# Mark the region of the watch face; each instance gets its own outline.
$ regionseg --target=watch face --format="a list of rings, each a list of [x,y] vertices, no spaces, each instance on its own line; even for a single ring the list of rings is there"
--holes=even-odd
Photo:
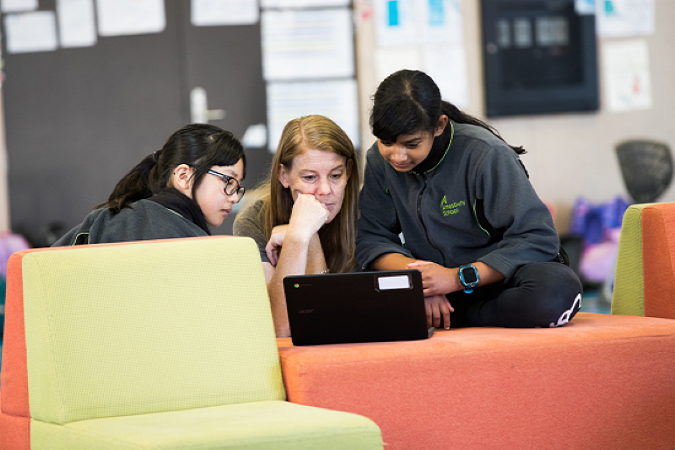
[[[478,281],[477,278],[475,269],[471,268],[472,267],[468,267],[463,269],[462,270],[462,274],[464,281],[465,284],[469,285]]]

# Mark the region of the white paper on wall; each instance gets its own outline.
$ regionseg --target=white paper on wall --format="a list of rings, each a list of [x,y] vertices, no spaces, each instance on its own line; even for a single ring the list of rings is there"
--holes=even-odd
[[[575,0],[574,5],[575,3],[575,13],[582,15],[592,15],[596,13],[596,0]]]
[[[439,87],[443,98],[460,107],[469,106],[468,81],[468,70],[463,35],[461,0],[376,0],[375,17],[378,28],[378,47],[375,52],[375,69],[378,83],[391,73],[401,69],[422,70],[432,77]],[[393,42],[405,42],[406,45],[392,45]]]
[[[15,12],[35,11],[38,7],[38,0],[1,0],[0,4],[2,12],[6,13]]]
[[[349,9],[326,9],[324,10],[294,11],[263,11],[261,21],[263,75],[266,80],[293,80],[298,79],[350,77],[354,75],[353,28],[351,13]]]
[[[254,24],[258,22],[259,18],[259,8],[257,0],[191,0],[191,23],[196,26],[240,25]]]
[[[646,35],[654,34],[655,9],[654,0],[601,0],[596,3],[596,31],[598,36],[603,37],[622,37]]]
[[[131,35],[141,34],[158,33],[165,29],[166,24],[164,0],[97,0],[97,12],[99,35],[104,36]]]
[[[346,7],[351,4],[351,0],[261,0],[261,8],[274,8],[281,9],[300,8],[325,7]]]
[[[608,109],[613,112],[650,109],[652,105],[650,70],[647,42],[643,39],[636,39],[627,41],[605,42],[602,47],[602,53],[604,80]]]
[[[5,29],[8,53],[21,53],[45,51],[52,51],[57,49],[58,45],[56,31],[56,20],[54,11],[37,11],[33,12],[5,15]]]
[[[380,47],[375,49],[374,59],[375,65],[375,73],[378,84],[391,74],[399,70],[405,69],[414,70],[424,70],[421,55],[418,46],[399,46],[395,47]]]
[[[374,17],[377,45],[381,47],[386,46],[392,46],[413,45],[418,43],[420,30],[417,28],[421,12],[415,8],[415,0],[374,0]]]
[[[395,46],[421,44],[437,44],[445,42],[456,44],[463,41],[463,29],[461,9],[461,0],[374,0],[374,14],[377,42],[378,46]]]
[[[94,11],[93,0],[57,0],[56,9],[57,13],[60,43],[62,47],[76,47],[93,46],[97,41]]]
[[[457,44],[463,42],[463,27],[460,0],[416,0],[416,8],[422,13],[418,18],[418,29],[422,32],[419,34],[421,43],[428,44],[438,44],[442,42]]]
[[[292,119],[311,114],[318,114],[326,116],[335,122],[345,131],[352,141],[355,147],[359,147],[359,123],[357,85],[355,79],[308,82],[275,82],[267,84],[267,119],[269,134],[268,147],[271,152],[275,152],[284,126]]]
[[[459,44],[430,47],[426,47],[424,51],[424,70],[435,82],[439,88],[443,99],[452,103],[459,108],[465,108],[469,106],[469,94],[468,71],[464,46]]]

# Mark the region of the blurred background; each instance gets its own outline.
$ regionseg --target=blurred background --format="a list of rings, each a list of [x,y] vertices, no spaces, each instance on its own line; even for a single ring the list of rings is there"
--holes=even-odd
[[[6,253],[25,246],[47,246],[80,221],[96,205],[104,202],[117,181],[135,164],[162,145],[171,132],[190,122],[208,122],[229,130],[244,141],[249,163],[245,184],[249,189],[265,178],[282,127],[289,119],[311,113],[325,114],[342,126],[363,154],[375,141],[367,125],[372,96],[381,79],[400,68],[421,69],[434,77],[445,99],[496,127],[508,142],[528,149],[523,159],[535,189],[548,205],[576,269],[599,294],[610,285],[622,214],[628,204],[638,201],[674,201],[670,149],[675,141],[675,31],[675,1],[663,0],[1,0],[0,5],[2,40],[2,109],[0,113],[0,230],[4,230]],[[233,215],[215,232],[231,234]],[[617,148],[627,143],[633,157],[620,158]]]

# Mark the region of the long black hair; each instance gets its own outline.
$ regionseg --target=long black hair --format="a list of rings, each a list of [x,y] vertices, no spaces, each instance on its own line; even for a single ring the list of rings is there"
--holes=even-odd
[[[503,141],[497,130],[488,124],[474,117],[463,112],[454,105],[441,99],[440,91],[433,79],[423,72],[412,70],[400,70],[390,75],[380,83],[373,98],[374,102],[370,117],[370,124],[373,134],[380,140],[395,142],[400,135],[406,135],[421,131],[433,133],[437,128],[439,119],[443,113],[453,122],[478,126],[486,129]],[[522,147],[509,146],[518,154],[522,154],[526,152]],[[444,132],[449,132],[450,127],[446,127]]]
[[[162,148],[147,156],[124,176],[117,184],[106,202],[96,208],[106,207],[116,214],[137,200],[148,198],[169,186],[169,181],[174,170],[178,165],[185,164],[194,169],[192,189],[192,196],[194,200],[196,190],[204,177],[212,166],[230,166],[236,164],[240,159],[246,167],[246,161],[242,144],[232,133],[215,126],[206,124],[190,124],[179,129],[170,136]]]

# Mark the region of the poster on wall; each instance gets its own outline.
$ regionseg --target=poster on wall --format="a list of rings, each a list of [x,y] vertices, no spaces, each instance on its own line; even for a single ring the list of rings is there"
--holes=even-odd
[[[1,9],[3,13],[33,11],[37,10],[38,6],[38,0],[0,0]]]
[[[292,82],[275,82],[267,84],[267,121],[269,133],[268,146],[270,152],[275,152],[283,129],[287,122],[295,118],[310,114],[320,114],[330,118],[335,122],[345,131],[352,141],[355,147],[359,147],[359,119],[357,98],[357,85],[354,79],[338,80]]]
[[[58,22],[60,45],[65,48],[70,47],[82,47],[95,45],[97,41],[93,0],[57,0],[56,7]]]
[[[648,35],[654,34],[655,9],[654,0],[601,0],[596,2],[596,25],[597,35],[604,38],[613,37],[622,37]]]
[[[469,94],[468,71],[464,45],[456,45],[432,46],[426,47],[424,51],[424,63],[425,71],[436,83],[441,93],[442,98],[460,108],[467,108],[469,105]]]
[[[626,41],[607,42],[603,44],[602,52],[607,104],[607,108],[612,112],[624,112],[628,111],[650,109],[652,104],[650,68],[647,42],[643,38]]]
[[[592,15],[596,13],[596,0],[574,0],[575,8],[575,13],[582,15]]]
[[[461,0],[375,0],[374,17],[376,28],[378,46],[375,52],[375,71],[378,83],[395,71],[403,69],[422,70],[431,76],[438,85],[444,99],[449,101],[460,107],[467,107],[469,102],[468,87],[468,72],[463,35]]]
[[[257,23],[259,19],[259,8],[257,0],[191,0],[191,23],[196,26],[248,25]]]
[[[261,0],[261,7],[266,8],[288,9],[293,8],[305,8],[328,7],[345,7],[350,6],[352,0]]]
[[[326,10],[280,11],[271,10],[263,12],[261,20],[262,57],[263,75],[266,80],[287,80],[317,78],[329,78],[350,77],[354,76],[353,29],[351,11],[347,9],[324,9]]]
[[[419,30],[416,28],[419,12],[415,10],[415,0],[375,0],[374,13],[377,45],[382,47],[387,46],[395,46],[417,44]]]
[[[469,107],[469,96],[468,71],[464,45],[443,45],[441,46],[431,46],[383,47],[375,50],[375,71],[378,84],[391,74],[403,69],[424,71],[433,79],[439,88],[442,98],[460,108]]]
[[[376,48],[374,54],[375,70],[375,74],[378,84],[391,74],[401,69],[418,70],[424,70],[421,53],[418,46],[401,46],[399,47],[384,47]]]
[[[421,31],[420,36],[421,42],[427,44],[437,44],[440,42],[446,42],[452,44],[456,44],[463,41],[463,27],[460,0],[416,0],[416,6],[421,14],[418,24]]]
[[[58,46],[56,30],[56,19],[53,11],[36,11],[27,13],[11,14],[4,16],[7,50],[8,53],[24,53],[56,50]]]
[[[375,0],[374,9],[376,36],[378,46],[392,46],[418,44],[436,44],[440,42],[457,43],[463,40],[461,5],[460,0]]]
[[[164,30],[166,25],[164,0],[97,0],[96,4],[97,8],[98,25],[99,35],[104,36],[133,35],[141,34],[158,33]]]

